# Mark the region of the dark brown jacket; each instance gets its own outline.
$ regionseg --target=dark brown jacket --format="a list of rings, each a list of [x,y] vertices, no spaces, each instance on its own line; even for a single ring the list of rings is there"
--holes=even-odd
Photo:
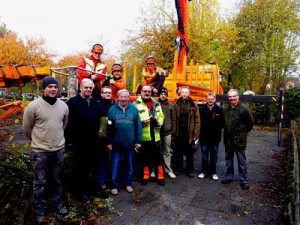
[[[187,104],[185,103],[189,103],[189,109],[188,107],[189,112],[188,119],[188,131],[189,143],[192,144],[193,138],[199,138],[200,132],[200,126],[201,122],[200,119],[200,115],[198,107],[194,101],[190,98],[189,98],[185,100],[181,97],[176,101],[175,107],[177,115],[176,118],[176,123],[177,127],[176,136],[177,137],[179,133],[179,125],[178,127],[179,122],[181,107],[185,107]]]

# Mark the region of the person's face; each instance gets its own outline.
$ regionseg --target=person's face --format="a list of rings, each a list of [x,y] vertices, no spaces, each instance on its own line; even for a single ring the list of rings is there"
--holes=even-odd
[[[144,86],[142,89],[141,94],[142,98],[146,99],[150,99],[151,97],[151,91],[152,93],[151,87],[147,86]]]
[[[112,97],[112,90],[108,88],[102,88],[102,90],[101,95],[103,99],[111,99]]]
[[[58,90],[58,86],[55,84],[50,84],[45,88],[44,93],[44,95],[47,97],[53,98],[57,96]]]
[[[119,78],[120,78],[122,74],[122,70],[114,70],[112,73],[113,76],[118,79]]]
[[[92,93],[93,85],[89,83],[82,83],[80,87],[81,95],[86,98],[90,97]]]
[[[215,102],[216,102],[216,98],[213,96],[208,96],[206,100],[208,106],[210,107],[214,106]]]
[[[127,92],[123,92],[125,93],[121,93],[118,97],[119,105],[123,107],[126,107],[129,101],[129,96]]]
[[[99,60],[102,54],[102,51],[98,52],[99,51],[95,52],[93,50],[92,55],[96,60]]]
[[[156,64],[153,63],[148,63],[146,64],[149,70],[150,70],[154,69],[154,65]]]
[[[239,96],[237,92],[233,91],[231,92],[229,92],[228,95],[228,99],[231,105],[231,106],[235,106],[237,105],[239,100]]]
[[[181,95],[183,99],[187,99],[189,97],[190,93],[189,89],[185,88],[184,87],[181,91]]]
[[[159,95],[159,98],[163,101],[167,99],[167,94],[163,92]]]

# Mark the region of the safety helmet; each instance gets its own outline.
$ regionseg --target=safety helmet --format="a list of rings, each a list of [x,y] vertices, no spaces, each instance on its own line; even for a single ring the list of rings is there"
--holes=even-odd
[[[91,52],[98,53],[100,53],[100,55],[103,51],[103,46],[100,44],[94,44],[92,48]]]
[[[156,59],[154,57],[150,56],[148,57],[147,57],[145,61],[146,61],[146,64],[151,63],[151,64],[155,64],[156,63]]]
[[[118,63],[116,63],[112,65],[111,69],[111,73],[112,73],[117,70],[119,70],[123,71],[122,65]]]

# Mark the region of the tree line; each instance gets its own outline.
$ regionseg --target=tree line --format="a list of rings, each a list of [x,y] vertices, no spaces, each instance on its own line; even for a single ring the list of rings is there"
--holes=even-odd
[[[233,12],[226,16],[222,16],[217,0],[188,1],[188,16],[189,50],[187,59],[199,64],[213,62],[217,62],[226,78],[231,74],[233,86],[241,91],[251,90],[258,94],[277,93],[281,85],[293,75],[298,75],[300,17],[299,19],[300,0],[239,0]],[[174,53],[176,46],[175,39],[177,35],[177,18],[173,1],[166,1],[154,0],[153,8],[142,9],[140,16],[137,20],[136,29],[125,31],[127,35],[123,41],[120,56],[121,63],[126,63],[129,74],[133,73],[133,65],[137,65],[140,70],[144,65],[144,59],[149,56],[154,56],[161,67],[171,71],[173,66]],[[28,38],[24,41],[19,39],[17,33],[9,30],[3,22],[0,26],[0,61],[2,65],[11,64],[30,64],[42,66],[61,66],[76,65],[81,57],[89,52],[80,52],[76,54],[66,56],[57,62],[53,62],[57,55],[48,51],[45,46],[45,40],[41,38]],[[104,54],[104,60],[111,60],[113,56]],[[128,83],[132,82],[128,75]]]

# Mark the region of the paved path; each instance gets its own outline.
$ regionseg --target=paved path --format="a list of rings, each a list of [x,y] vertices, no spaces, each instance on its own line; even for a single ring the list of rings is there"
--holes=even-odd
[[[250,182],[250,190],[242,190],[239,185],[237,174],[233,183],[226,185],[221,184],[225,169],[224,154],[224,146],[220,143],[219,157],[218,159],[217,170],[220,180],[215,182],[210,178],[200,179],[195,176],[193,179],[181,174],[177,179],[166,178],[166,186],[162,187],[157,185],[155,182],[151,182],[146,186],[142,186],[136,182],[133,183],[134,193],[130,194],[123,190],[121,190],[118,196],[113,196],[113,207],[120,215],[113,214],[109,223],[107,220],[104,224],[127,225],[164,225],[187,225],[214,224],[212,225],[241,224],[280,224],[279,219],[281,215],[282,206],[279,192],[281,183],[285,179],[278,159],[285,153],[280,153],[272,151],[272,147],[276,146],[277,142],[277,133],[271,132],[252,131],[249,135],[247,152],[248,170]],[[199,174],[201,169],[201,155],[199,149],[195,155],[195,169],[196,175]]]

